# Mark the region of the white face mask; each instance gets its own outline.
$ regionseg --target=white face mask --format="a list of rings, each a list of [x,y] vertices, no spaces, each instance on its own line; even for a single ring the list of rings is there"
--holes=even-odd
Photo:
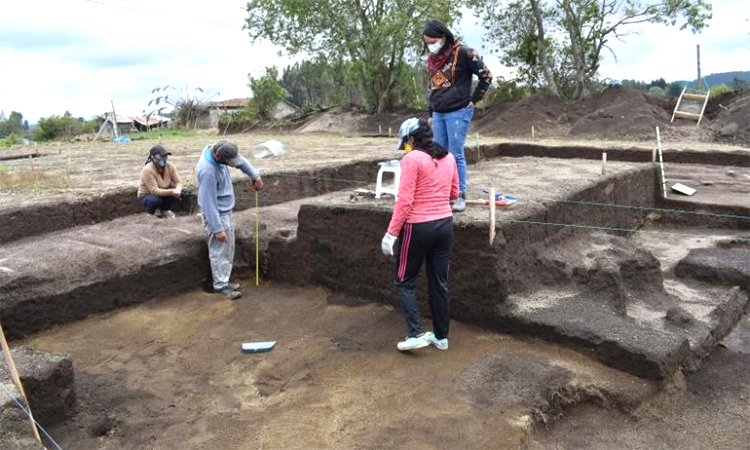
[[[432,44],[428,44],[427,47],[431,54],[435,54],[436,53],[443,47],[444,43],[444,41],[438,41]]]

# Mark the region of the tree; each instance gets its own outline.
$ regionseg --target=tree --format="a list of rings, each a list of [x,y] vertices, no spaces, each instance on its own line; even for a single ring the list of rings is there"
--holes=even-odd
[[[248,74],[249,83],[248,84],[253,94],[253,102],[259,116],[263,119],[268,120],[272,119],[276,107],[279,101],[287,97],[288,94],[278,81],[278,68],[273,67],[267,67],[264,75],[258,78],[254,78]]]
[[[340,58],[331,58],[321,55],[300,62],[285,68],[281,76],[280,83],[289,94],[291,102],[305,109],[319,109],[341,104],[358,105],[362,103],[362,97],[359,87],[359,79],[351,63],[344,61]]]
[[[517,68],[520,78],[530,85],[543,87],[553,94],[567,98],[580,98],[592,82],[596,81],[604,49],[612,51],[608,44],[613,39],[623,39],[635,25],[647,23],[670,25],[681,23],[681,29],[690,27],[694,33],[702,30],[711,16],[711,5],[704,0],[663,0],[655,2],[644,2],[636,0],[467,0],[484,20],[487,31],[487,39],[501,49],[503,63]]]
[[[0,138],[13,134],[20,136],[24,135],[28,129],[28,124],[24,122],[22,113],[13,110],[8,117],[5,117],[4,113],[0,112]]]
[[[678,97],[681,93],[684,87],[684,83],[679,81],[674,81],[667,84],[666,90],[666,94],[669,96],[674,97]]]
[[[170,85],[165,86],[153,89],[151,94],[162,94],[148,102],[148,106],[151,110],[146,117],[149,117],[154,114],[162,115],[166,109],[172,108],[176,125],[183,126],[188,129],[197,127],[198,121],[204,114],[208,112],[208,102],[221,94],[215,91],[206,91],[200,87],[197,87],[191,91],[188,87],[178,89]],[[160,103],[164,105],[159,107]]]
[[[667,83],[666,81],[663,77],[656,80],[652,80],[649,85],[651,87],[657,87],[661,89],[662,91],[666,89]]]
[[[77,118],[73,117],[70,111],[66,111],[63,116],[53,115],[40,119],[34,132],[34,136],[35,140],[46,141],[62,138],[69,138],[80,134],[83,130],[86,121],[82,117]]]
[[[422,25],[432,18],[437,18],[450,26],[453,19],[460,17],[461,1],[436,0],[249,0],[246,8],[248,15],[246,27],[252,40],[266,39],[293,54],[305,52],[318,57],[340,58],[350,63],[357,78],[356,82],[363,95],[364,106],[373,111],[384,112],[392,108],[393,92],[397,85],[406,82],[398,77],[408,62],[415,61],[422,46],[421,39]]]
[[[743,79],[736,76],[731,80],[730,87],[734,90],[741,90],[748,86],[749,83]]]

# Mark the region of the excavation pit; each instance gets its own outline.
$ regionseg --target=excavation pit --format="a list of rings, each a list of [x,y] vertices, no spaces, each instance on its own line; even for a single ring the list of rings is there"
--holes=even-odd
[[[490,246],[487,208],[476,205],[455,219],[456,245],[451,269],[454,324],[449,352],[397,353],[395,343],[406,330],[391,285],[393,262],[378,252],[393,201],[351,197],[355,187],[373,187],[376,160],[356,163],[348,173],[309,174],[293,179],[301,196],[270,201],[261,210],[261,287],[254,288],[254,212],[251,195],[241,189],[237,271],[246,296],[235,303],[200,291],[208,272],[203,233],[196,215],[184,215],[168,223],[139,213],[3,244],[0,311],[8,335],[44,351],[70,353],[75,365],[79,413],[51,429],[65,448],[168,448],[178,442],[186,448],[307,447],[402,447],[521,448],[540,424],[556,422],[581,403],[625,413],[634,410],[683,369],[696,369],[740,319],[748,296],[742,264],[748,232],[736,224],[749,214],[744,205],[692,201],[666,208],[660,199],[657,172],[649,162],[610,161],[603,176],[600,160],[501,156],[470,165],[470,197],[479,199],[483,187],[495,187],[521,199],[514,207],[498,212],[496,241]],[[722,280],[679,269],[693,252],[737,251],[741,269],[718,267]],[[243,355],[239,350],[241,341],[278,340],[277,348],[265,355]],[[685,211],[704,214],[705,222],[679,225]],[[354,182],[345,189],[334,189],[336,177]],[[425,420],[413,427],[402,427],[414,415]],[[289,179],[277,174],[278,186]],[[261,197],[272,195],[273,183]]]

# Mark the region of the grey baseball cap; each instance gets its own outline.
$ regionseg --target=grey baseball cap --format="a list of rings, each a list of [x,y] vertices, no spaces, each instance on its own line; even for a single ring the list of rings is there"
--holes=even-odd
[[[238,147],[234,143],[227,141],[220,141],[213,145],[215,150],[219,155],[221,155],[227,165],[234,167],[237,167],[242,161],[242,159],[238,152]]]

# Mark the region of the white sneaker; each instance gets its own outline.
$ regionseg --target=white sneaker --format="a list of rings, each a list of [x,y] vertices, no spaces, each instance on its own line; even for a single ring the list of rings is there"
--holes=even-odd
[[[422,337],[430,343],[440,350],[448,350],[449,346],[447,338],[437,339],[433,332],[426,332]]]
[[[163,213],[164,217],[168,219],[173,219],[177,216],[176,215],[173,211],[169,210],[164,210]]]
[[[403,351],[408,351],[426,347],[430,345],[430,342],[425,339],[424,335],[417,337],[408,337],[404,340],[398,343],[397,346],[398,350]]]
[[[466,204],[465,200],[461,194],[455,201],[452,206],[452,211],[457,212],[463,212],[466,208]]]

